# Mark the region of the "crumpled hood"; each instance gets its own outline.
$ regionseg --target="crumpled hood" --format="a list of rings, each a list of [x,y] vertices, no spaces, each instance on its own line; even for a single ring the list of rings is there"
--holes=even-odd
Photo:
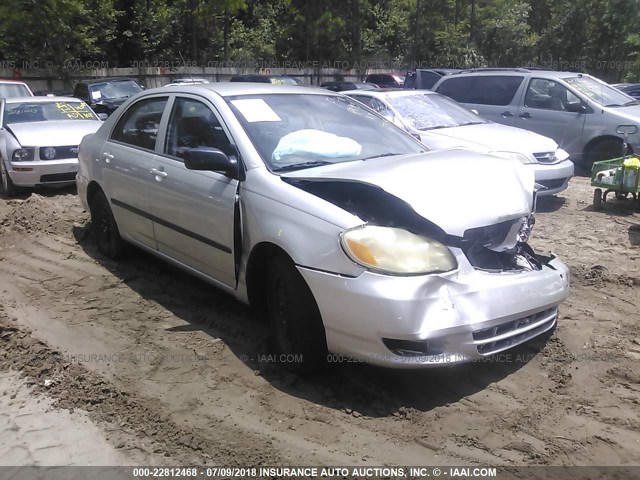
[[[357,182],[377,186],[406,202],[421,216],[437,225],[450,235],[462,236],[467,229],[491,225],[528,215],[533,207],[534,178],[532,171],[515,162],[484,154],[462,150],[446,150],[415,155],[376,158],[365,161],[339,163],[287,173],[281,176],[288,178],[315,181],[344,181]]]
[[[84,136],[88,134],[95,133],[102,124],[100,120],[63,120],[61,121],[49,121],[9,124],[8,127],[17,139],[21,146],[26,147],[51,146],[65,146],[78,145]]]
[[[426,143],[431,139],[435,142],[451,140],[461,146],[467,148],[469,144],[483,147],[488,151],[515,152],[526,154],[549,152],[555,152],[558,147],[557,143],[552,139],[527,130],[495,123],[482,124],[445,128],[423,132],[419,132],[426,137],[422,140]]]

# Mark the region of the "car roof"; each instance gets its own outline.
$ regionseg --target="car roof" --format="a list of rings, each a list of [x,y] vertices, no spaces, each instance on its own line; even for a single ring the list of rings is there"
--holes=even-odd
[[[26,102],[33,103],[42,103],[65,102],[70,102],[79,103],[83,101],[75,97],[51,96],[24,96],[22,97],[14,97],[6,98],[5,101],[7,104],[12,103],[22,103]]]
[[[351,90],[340,92],[349,95],[351,94],[356,95],[364,95],[374,97],[385,98],[389,96],[397,97],[402,96],[421,95],[425,94],[430,95],[440,95],[435,92],[428,90],[398,89],[400,88],[378,88],[380,89],[361,90]]]
[[[127,77],[107,77],[103,78],[89,79],[81,80],[76,83],[85,83],[89,85],[99,83],[119,81],[134,81],[137,83],[136,79]]]
[[[26,83],[22,81],[5,79],[0,79],[0,83],[17,84],[21,84],[26,85]]]
[[[210,91],[224,97],[240,95],[263,94],[304,94],[335,95],[335,93],[325,89],[319,88],[315,89],[302,85],[276,85],[269,83],[245,82],[216,82],[218,83],[200,84],[182,85],[170,87],[168,86],[145,90],[145,92],[163,92],[174,93],[179,90],[185,92],[201,93],[204,91]]]
[[[588,74],[580,72],[559,71],[538,69],[516,68],[482,68],[478,69],[474,69],[462,70],[452,73],[446,77],[446,79],[469,75],[478,76],[493,76],[497,75],[506,76],[519,76],[523,74],[534,74],[538,77],[551,79],[582,75],[583,76],[589,76]]]

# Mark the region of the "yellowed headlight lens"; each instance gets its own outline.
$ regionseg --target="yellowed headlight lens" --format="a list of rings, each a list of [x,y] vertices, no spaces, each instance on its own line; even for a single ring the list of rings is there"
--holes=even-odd
[[[457,267],[457,263],[449,248],[437,241],[399,228],[375,226],[364,226],[345,231],[341,236],[341,242],[346,253],[355,262],[370,269],[392,274],[422,274],[451,271]]]

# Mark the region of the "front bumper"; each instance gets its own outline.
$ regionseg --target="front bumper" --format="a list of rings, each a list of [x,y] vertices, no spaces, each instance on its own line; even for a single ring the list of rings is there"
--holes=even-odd
[[[46,161],[11,162],[10,167],[9,174],[13,182],[16,186],[27,187],[32,187],[37,185],[60,184],[71,184],[75,182],[75,177],[78,170],[78,161],[76,157],[72,159],[66,159]]]
[[[343,358],[395,368],[419,368],[479,360],[524,342],[554,327],[556,321],[558,305],[568,296],[569,270],[559,259],[553,259],[539,271],[490,273],[476,270],[470,265],[461,251],[452,248],[458,260],[459,269],[453,273],[410,277],[395,277],[366,272],[356,278],[349,278],[302,267],[298,267],[314,295],[323,318],[329,352],[335,355],[329,359]],[[437,346],[434,350],[422,355],[397,354],[387,347],[383,339],[393,339],[396,343],[415,342]]]
[[[555,164],[533,163],[535,164],[528,164],[534,169],[535,181],[547,187],[547,189],[538,192],[538,196],[544,196],[553,195],[562,191],[568,187],[568,183],[570,179],[574,174],[574,163],[568,159]]]

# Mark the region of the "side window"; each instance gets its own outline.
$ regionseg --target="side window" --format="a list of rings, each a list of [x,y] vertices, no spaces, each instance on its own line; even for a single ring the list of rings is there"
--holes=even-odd
[[[387,106],[381,101],[376,98],[368,96],[353,96],[353,98],[363,103],[372,109],[379,113],[384,115],[386,114],[391,115],[391,112]]]
[[[184,152],[190,149],[198,147],[210,147],[219,149],[228,155],[235,155],[235,150],[223,129],[217,117],[209,107],[200,101],[187,98],[177,98],[174,104],[169,123],[166,142],[164,152],[168,155],[180,158],[184,158]]]
[[[523,76],[477,76],[473,85],[473,89],[467,93],[466,103],[500,106],[510,105],[524,78]]]
[[[435,83],[442,77],[434,72],[424,71],[419,72],[420,78],[419,87],[422,89],[431,89]]]
[[[565,111],[568,104],[580,103],[580,99],[565,87],[554,80],[533,78],[529,83],[525,97],[525,106],[531,108],[546,109],[550,110]]]
[[[162,115],[167,102],[167,97],[161,98],[152,98],[140,101],[130,106],[124,114],[119,120],[112,133],[111,139],[134,146],[151,150],[155,148],[156,140]]]
[[[447,96],[460,103],[466,103],[471,89],[475,80],[475,77],[452,77],[442,82],[437,89],[437,92]]]

